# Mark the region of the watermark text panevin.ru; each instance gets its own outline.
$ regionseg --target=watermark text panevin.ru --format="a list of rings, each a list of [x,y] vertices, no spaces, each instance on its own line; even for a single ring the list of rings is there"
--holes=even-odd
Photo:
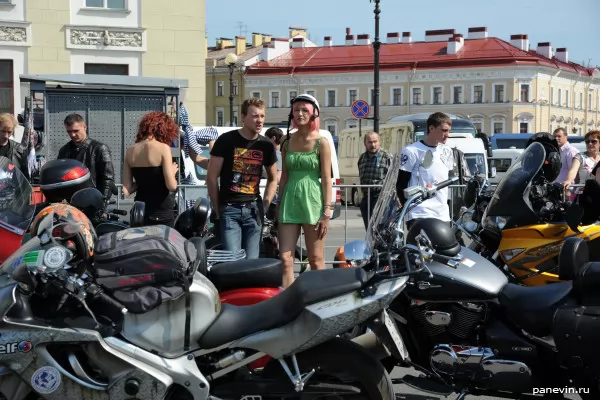
[[[560,388],[533,388],[533,395],[540,394],[590,394],[590,388],[581,388],[565,387]]]

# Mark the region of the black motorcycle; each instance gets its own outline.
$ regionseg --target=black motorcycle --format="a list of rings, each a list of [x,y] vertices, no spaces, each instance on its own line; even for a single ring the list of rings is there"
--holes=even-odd
[[[378,262],[380,268],[396,269],[396,264],[412,264],[424,269],[419,275],[411,277],[405,290],[390,306],[389,311],[400,331],[400,337],[393,343],[383,343],[391,355],[383,360],[387,366],[413,367],[422,374],[418,377],[406,375],[400,381],[421,390],[442,395],[459,393],[459,400],[470,394],[512,398],[527,398],[533,394],[555,394],[578,392],[584,400],[600,399],[600,351],[597,346],[600,328],[600,263],[590,263],[585,242],[573,237],[564,242],[559,259],[560,276],[565,282],[545,286],[529,287],[508,283],[507,276],[492,263],[473,251],[458,244],[453,231],[445,222],[433,219],[423,219],[414,223],[406,234],[402,231],[402,222],[407,212],[416,205],[434,196],[438,189],[414,187],[405,189],[406,206],[399,211],[395,191],[395,173],[391,172],[387,177],[363,246],[363,259]],[[537,143],[528,146],[519,160],[540,160],[533,152],[544,152],[543,146]],[[542,166],[523,162],[524,168],[538,169]],[[397,171],[400,163],[396,158],[390,171]],[[363,336],[373,334],[368,333],[354,340],[365,344]]]

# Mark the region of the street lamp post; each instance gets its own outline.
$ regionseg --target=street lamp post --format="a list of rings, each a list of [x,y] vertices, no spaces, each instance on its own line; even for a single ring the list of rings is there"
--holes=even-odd
[[[230,117],[230,126],[234,126],[234,117],[233,119],[234,111],[234,94],[233,75],[236,65],[238,61],[238,56],[234,53],[229,53],[225,58],[225,62],[229,69],[229,80],[230,86],[229,95]]]
[[[375,35],[373,44],[374,54],[374,85],[373,104],[374,110],[373,123],[375,132],[379,132],[379,102],[380,88],[379,77],[380,69],[379,65],[380,59],[380,51],[379,30],[380,0],[370,0],[370,3],[374,1],[375,5],[374,13],[375,17]]]

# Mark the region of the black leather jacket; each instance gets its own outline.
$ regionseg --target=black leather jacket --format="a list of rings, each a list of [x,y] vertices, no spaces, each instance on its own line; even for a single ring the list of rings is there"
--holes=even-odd
[[[30,179],[26,151],[24,147],[20,144],[12,140],[9,140],[7,145],[9,148],[8,152],[6,156],[12,163],[16,165],[24,176],[28,179]]]
[[[104,144],[88,137],[81,146],[77,146],[74,142],[70,141],[59,150],[57,159],[75,159],[86,165],[90,171],[92,181],[95,186],[106,198],[110,198],[112,194],[109,184],[111,180],[114,184],[114,169],[110,149]]]

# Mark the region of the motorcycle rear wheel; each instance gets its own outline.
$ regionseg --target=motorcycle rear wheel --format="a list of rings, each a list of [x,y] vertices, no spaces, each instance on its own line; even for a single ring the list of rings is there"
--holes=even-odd
[[[352,342],[336,338],[296,355],[301,374],[308,372],[315,368],[315,374],[307,381],[307,385],[318,383],[332,383],[349,385],[361,388],[361,393],[344,396],[340,394],[335,394],[319,397],[319,400],[336,400],[346,398],[356,400],[389,400],[395,398],[392,381],[383,365],[374,357],[362,347]],[[291,381],[277,360],[272,360],[263,371],[263,377],[268,378],[286,380],[291,387]],[[300,393],[296,399],[305,398]]]

